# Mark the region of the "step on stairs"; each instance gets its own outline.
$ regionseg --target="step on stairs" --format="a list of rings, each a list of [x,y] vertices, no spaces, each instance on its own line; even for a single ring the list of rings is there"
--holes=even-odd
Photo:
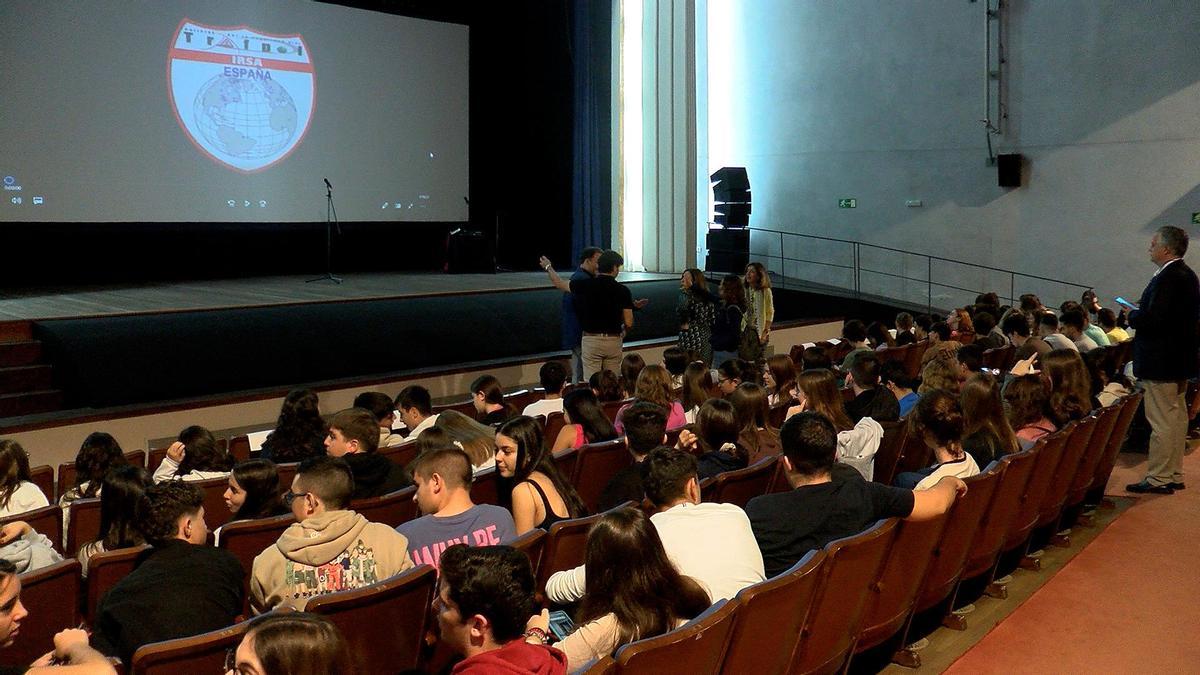
[[[52,365],[45,363],[42,344],[34,338],[32,321],[1,321],[0,326],[0,418],[47,412],[61,409],[63,402],[63,391],[54,388]]]

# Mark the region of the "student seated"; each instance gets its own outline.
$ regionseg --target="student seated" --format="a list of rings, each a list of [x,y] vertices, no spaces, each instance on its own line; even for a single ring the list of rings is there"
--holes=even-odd
[[[567,394],[564,400],[564,423],[553,445],[553,452],[580,447],[586,444],[603,442],[616,439],[618,434],[613,424],[604,412],[594,393],[588,389],[576,389]]]
[[[974,373],[962,386],[960,401],[963,418],[962,447],[975,461],[981,470],[993,461],[1020,450],[1018,441],[1006,417],[998,380],[991,373]]]
[[[496,450],[495,441],[495,431],[492,427],[482,424],[463,414],[453,410],[445,410],[437,415],[437,421],[433,427],[422,432],[419,440],[423,447],[433,447],[430,443],[440,438],[440,434],[430,432],[443,432],[445,437],[450,443],[463,450],[471,461],[474,475],[494,467]],[[422,440],[428,435],[430,439]]]
[[[275,429],[267,436],[262,445],[261,458],[271,460],[277,463],[297,462],[307,458],[325,454],[324,445],[327,429],[318,407],[318,395],[307,389],[296,389],[288,392],[283,402]]]
[[[82,567],[82,577],[87,578],[90,559],[99,553],[142,545],[146,543],[135,517],[136,510],[151,480],[143,467],[128,464],[113,470],[103,478],[100,500],[100,526],[98,538],[81,546],[76,556]]]
[[[834,470],[838,446],[837,432],[828,418],[816,412],[806,411],[789,418],[780,431],[784,450],[783,467],[792,491],[754,497],[747,505],[746,511],[763,558],[766,576],[772,577],[786,571],[811,550],[821,548],[831,541],[859,533],[881,518],[896,517],[917,520],[928,519],[945,512],[952,504],[958,492],[965,492],[965,484],[956,477],[945,477],[933,489],[917,492],[887,486],[864,480],[858,475]]]
[[[664,349],[663,356],[662,365],[667,371],[671,378],[672,388],[675,392],[682,388],[682,379],[687,366],[689,362],[689,357],[686,351],[678,346],[672,346]]]
[[[301,463],[285,498],[298,522],[288,527],[280,536],[277,542],[254,559],[250,587],[252,608],[257,614],[283,604],[302,611],[311,597],[370,585],[413,567],[407,554],[408,540],[385,524],[368,522],[362,515],[348,509],[353,489],[353,477],[346,462],[331,456],[308,459]]]
[[[1039,374],[1029,374],[1012,378],[1004,389],[1003,394],[1007,409],[1007,417],[1016,435],[1021,449],[1026,450],[1032,447],[1038,439],[1057,430],[1057,426],[1046,414],[1048,400],[1046,386]]]
[[[466,657],[450,671],[455,675],[492,675],[496,674],[561,675],[567,672],[567,659],[561,651],[544,646],[548,636],[548,624],[525,630],[534,609],[534,578],[527,554],[507,546],[470,547],[463,545],[453,545],[442,554],[438,587],[433,606],[441,639],[454,654]]]
[[[289,509],[283,505],[280,495],[278,469],[274,463],[268,460],[252,459],[235,465],[229,476],[227,488],[223,495],[226,506],[232,515],[228,522],[268,518],[288,513]],[[218,528],[214,533],[214,544],[219,544],[222,528]]]
[[[548,530],[557,521],[585,516],[586,509],[575,490],[560,474],[553,460],[552,453],[544,448],[541,426],[534,418],[519,416],[504,423],[496,433],[496,467],[500,477],[498,488],[501,502],[512,512],[518,536],[536,527]]]
[[[701,480],[713,478],[721,473],[745,468],[748,464],[748,451],[738,444],[742,429],[738,423],[737,415],[731,403],[723,399],[710,399],[701,406],[695,433],[685,429],[680,432],[678,447],[698,454],[698,472]]]
[[[900,419],[906,417],[916,403],[919,397],[915,390],[916,384],[907,375],[906,369],[902,363],[895,361],[882,364],[880,371],[880,383],[890,391],[898,402],[898,410]]]
[[[664,443],[666,438],[666,414],[660,407],[649,403],[636,403],[626,411],[626,445],[634,461],[631,465],[622,468],[613,475],[603,489],[598,503],[599,511],[605,511],[628,501],[632,501],[640,504],[644,497],[641,463],[649,452]]]
[[[612,370],[602,370],[591,375],[588,380],[588,387],[599,402],[612,402],[624,400],[626,397],[621,387],[620,379]]]
[[[873,475],[874,458],[883,436],[883,430],[879,423],[869,417],[864,417],[856,424],[851,422],[845,411],[843,399],[834,374],[830,370],[816,369],[801,373],[797,380],[797,392],[799,404],[789,409],[788,418],[802,411],[813,411],[821,415],[831,422],[837,432],[837,460],[855,468],[868,481]]]
[[[400,413],[402,422],[409,430],[404,442],[414,442],[425,429],[432,427],[437,421],[440,416],[432,413],[432,400],[429,391],[424,387],[417,385],[410,385],[401,390],[394,401],[394,409]]]
[[[909,433],[921,439],[933,452],[935,464],[920,470],[898,474],[894,482],[897,487],[924,490],[933,487],[942,478],[948,476],[965,478],[979,474],[980,469],[972,455],[964,450],[962,442],[964,426],[963,414],[957,398],[951,393],[943,390],[935,390],[922,397],[909,420]]]
[[[574,671],[594,659],[610,654],[624,644],[666,633],[698,615],[710,606],[709,595],[695,579],[681,574],[668,557],[656,529],[640,509],[627,508],[606,514],[588,532],[585,561],[586,575],[585,591],[574,631],[564,639],[551,645],[566,654],[568,668]],[[529,627],[548,631],[548,611],[530,620]]]
[[[503,389],[498,379],[490,375],[484,375],[477,378],[470,387],[477,420],[481,423],[495,428],[514,415],[514,412],[509,404],[505,402]]]
[[[412,484],[403,468],[393,463],[385,456],[376,453],[379,435],[377,422],[371,412],[358,408],[352,408],[338,412],[330,421],[328,434],[325,443],[327,456],[344,459],[353,476],[351,500],[381,496],[404,488]]]
[[[635,401],[644,401],[660,405],[668,414],[668,430],[682,427],[686,422],[685,412],[681,403],[674,394],[670,376],[667,370],[662,365],[648,365],[642,369],[638,377],[634,397]],[[624,434],[622,414],[632,403],[623,407],[618,411],[614,425],[619,436]]]
[[[708,399],[713,385],[712,372],[703,361],[693,361],[687,365],[683,375],[680,399],[685,412],[685,421],[690,424],[695,422],[695,416],[703,402]]]
[[[49,501],[39,488],[31,480],[28,455],[20,444],[10,439],[0,439],[0,518],[16,515],[50,505]]]
[[[900,407],[896,396],[887,388],[880,385],[881,364],[877,356],[868,354],[858,358],[851,369],[848,380],[855,397],[845,404],[845,410],[851,421],[856,424],[866,416],[878,422],[899,420],[900,414]]]
[[[739,385],[727,399],[733,406],[740,429],[737,445],[745,449],[748,455],[748,464],[753,464],[769,456],[781,454],[782,450],[779,441],[778,430],[770,425],[766,390],[751,381]]]
[[[138,527],[152,548],[140,560],[134,571],[119,581],[100,601],[96,614],[93,637],[96,648],[107,656],[118,656],[128,665],[135,651],[146,644],[204,633],[232,625],[243,608],[243,568],[235,556],[226,550],[206,545],[208,530],[204,520],[203,493],[199,488],[185,481],[172,480],[147,487],[137,510]]]
[[[559,360],[545,362],[539,370],[539,382],[544,392],[544,396],[542,400],[531,403],[522,411],[523,415],[533,417],[540,416],[544,418],[555,412],[561,412],[563,408],[562,390],[566,381],[567,375],[566,367]]]
[[[415,565],[424,564],[438,567],[441,554],[449,546],[460,543],[475,546],[489,546],[510,543],[517,535],[511,514],[502,507],[486,504],[475,505],[471,499],[472,467],[466,454],[458,448],[451,447],[432,450],[417,457],[409,467],[417,487],[414,498],[423,516],[401,524],[394,529],[407,539],[407,553]]]
[[[375,418],[379,426],[379,436],[378,447],[394,447],[403,443],[405,439],[402,435],[393,432],[392,428],[395,423],[395,409],[392,398],[381,392],[364,392],[357,395],[352,403],[352,407],[368,410]]]
[[[53,639],[53,649],[31,665],[0,666],[0,673],[7,675],[11,674],[52,675],[56,673],[68,675],[115,675],[115,670],[104,655],[90,647],[88,632],[79,628],[70,628],[58,632]],[[0,647],[11,647],[15,642],[21,623],[29,614],[21,599],[22,584],[18,572],[11,562],[0,560]]]
[[[790,405],[793,399],[792,391],[795,387],[796,376],[793,361],[785,354],[775,354],[767,359],[763,371],[763,386],[768,392],[768,402],[771,407]]]
[[[218,446],[216,438],[209,430],[201,426],[193,425],[182,430],[177,440],[172,443],[159,466],[153,473],[154,482],[173,480],[195,481],[227,477],[234,462],[233,458]]]
[[[339,629],[327,617],[301,612],[272,613],[253,620],[234,653],[234,668],[231,672],[241,675],[350,675],[356,672],[347,642]]]
[[[642,370],[646,365],[645,361],[641,355],[633,352],[624,355],[621,362],[618,382],[622,393],[622,398],[633,398],[636,394],[636,384]]]
[[[25,521],[13,521],[0,526],[0,560],[6,561],[14,565],[20,575],[63,561],[63,557],[53,548],[54,544],[49,538],[35,530]]]
[[[696,458],[689,453],[675,448],[660,447],[652,451],[642,465],[647,497],[655,512],[650,519],[658,534],[668,557],[680,573],[689,576],[704,586],[713,601],[734,597],[741,589],[765,579],[763,561],[748,520],[742,509],[732,504],[701,503]],[[586,588],[586,565],[556,573],[547,580],[546,595],[553,603],[566,604],[583,599]]]
[[[102,481],[104,477],[111,469],[128,463],[118,442],[109,434],[102,432],[93,432],[85,438],[75,458],[75,467],[76,471],[74,483],[59,499],[59,504],[65,509],[72,501],[83,498],[92,498],[100,496]]]

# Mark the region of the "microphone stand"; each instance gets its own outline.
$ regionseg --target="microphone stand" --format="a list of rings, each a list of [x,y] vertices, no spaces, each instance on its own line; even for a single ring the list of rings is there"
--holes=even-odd
[[[322,276],[307,280],[306,283],[321,281],[331,281],[337,284],[341,284],[343,279],[333,274],[332,257],[332,229],[336,226],[340,237],[341,233],[340,225],[338,221],[332,195],[332,186],[326,178],[325,183],[327,188],[326,253],[326,273]]]

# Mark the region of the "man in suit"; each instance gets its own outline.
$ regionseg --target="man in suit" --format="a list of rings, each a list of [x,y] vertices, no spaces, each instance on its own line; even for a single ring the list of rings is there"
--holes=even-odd
[[[1137,307],[1129,315],[1130,325],[1136,329],[1133,348],[1134,374],[1145,392],[1144,405],[1146,416],[1152,428],[1146,477],[1141,481],[1127,486],[1128,491],[1138,493],[1172,494],[1176,490],[1184,489],[1182,466],[1188,423],[1185,395],[1187,380],[1196,376],[1199,367],[1197,325],[1200,314],[1200,285],[1195,274],[1182,259],[1188,246],[1188,234],[1179,227],[1165,226],[1155,232],[1149,247],[1150,260],[1160,267],[1144,291]]]

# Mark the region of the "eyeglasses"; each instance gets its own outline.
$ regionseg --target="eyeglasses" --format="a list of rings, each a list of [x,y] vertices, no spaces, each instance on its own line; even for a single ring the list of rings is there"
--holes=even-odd
[[[287,507],[291,507],[295,499],[306,496],[311,493],[305,492],[296,493],[289,491],[284,493],[282,497],[284,503]]]

